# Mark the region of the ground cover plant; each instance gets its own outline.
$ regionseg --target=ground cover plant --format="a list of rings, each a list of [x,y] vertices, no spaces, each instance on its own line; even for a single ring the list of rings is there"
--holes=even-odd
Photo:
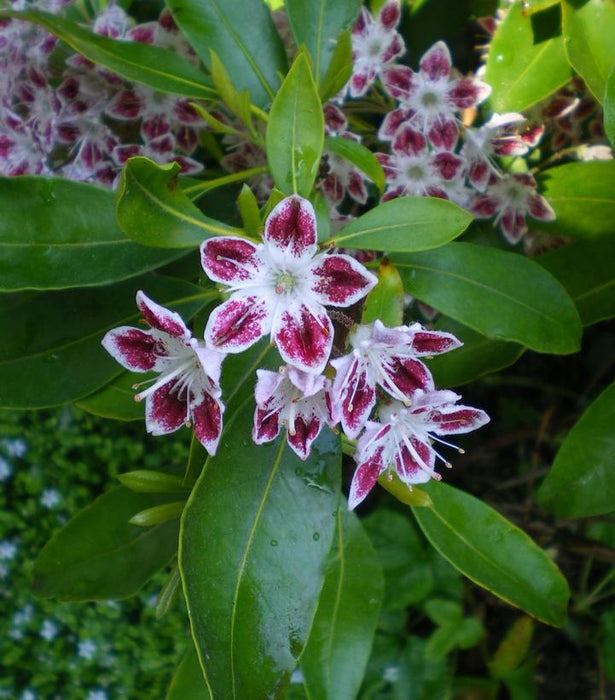
[[[528,697],[563,680],[545,666],[539,651],[559,634],[571,647],[591,646],[597,662],[573,677],[589,674],[597,694],[613,679],[612,514],[615,510],[613,353],[615,164],[612,159],[615,7],[599,0],[504,2],[414,3],[302,0],[271,7],[258,0],[149,3],[18,1],[5,3],[0,18],[2,117],[0,124],[1,274],[0,407],[12,412],[68,406],[121,424],[145,420],[148,444],[169,441],[179,449],[157,464],[125,461],[116,485],[78,512],[46,543],[31,569],[33,594],[65,602],[121,600],[157,583],[159,617],[184,600],[192,639],[168,686],[167,697],[498,697]],[[108,680],[91,692],[122,693]]]

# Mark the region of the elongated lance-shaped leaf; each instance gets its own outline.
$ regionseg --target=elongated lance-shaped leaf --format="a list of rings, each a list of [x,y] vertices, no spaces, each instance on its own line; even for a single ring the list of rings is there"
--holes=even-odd
[[[260,698],[281,696],[306,642],[324,578],[324,568],[335,530],[335,513],[339,503],[341,454],[338,440],[327,428],[314,444],[309,461],[301,462],[288,447],[285,435],[266,445],[258,446],[251,441],[253,402],[249,399],[227,424],[216,457],[208,459],[184,511],[180,539],[180,567],[194,638],[211,698]]]
[[[381,204],[344,227],[333,237],[332,244],[338,247],[343,247],[394,252],[411,252],[425,250],[441,246],[461,234],[472,221],[472,215],[451,202],[443,199],[417,196],[415,197],[403,197]]]
[[[45,28],[93,63],[103,66],[131,81],[142,83],[158,91],[192,98],[207,99],[215,98],[216,94],[207,75],[174,52],[158,47],[136,42],[125,42],[98,35],[71,21],[45,12],[35,11],[1,12],[0,17],[5,16],[36,23]]]
[[[381,192],[384,188],[385,184],[385,176],[382,167],[372,152],[360,143],[351,139],[340,137],[327,137],[325,140],[325,150],[329,151],[349,161],[365,174],[376,186]]]
[[[588,238],[612,234],[615,217],[615,161],[605,161],[581,162],[569,163],[546,170],[538,178],[544,194],[555,211],[556,219],[551,222],[540,222],[540,227],[549,233],[559,234],[576,238]]]
[[[309,196],[317,174],[324,143],[324,119],[321,102],[316,88],[307,56],[302,51],[297,56],[281,87],[272,105],[267,126],[266,139],[267,156],[272,176],[277,187],[286,194],[297,193],[305,197]]]
[[[238,91],[247,89],[254,104],[263,107],[271,102],[279,85],[279,75],[286,73],[286,60],[283,45],[271,18],[269,10],[261,0],[167,0],[166,4],[172,13],[175,21],[205,65],[210,67],[211,49],[217,54]]]
[[[167,248],[198,247],[204,239],[219,235],[243,235],[243,231],[206,217],[190,200],[178,185],[179,165],[175,163],[161,166],[144,157],[136,157],[128,160],[123,171],[117,194],[117,217],[120,228],[131,239],[144,245]]]
[[[340,33],[352,27],[358,15],[361,3],[357,0],[339,0],[332,2],[325,0],[286,0],[286,10],[291,30],[297,46],[305,45],[309,51],[314,69],[315,82],[320,85],[326,73],[337,45],[337,41]]]
[[[524,110],[548,96],[571,79],[572,73],[564,48],[564,41],[561,31],[560,7],[554,7],[529,17],[523,11],[522,2],[516,2],[509,9],[494,35],[489,50],[485,79],[492,87],[490,102],[494,110],[500,112]]]
[[[476,583],[486,588],[501,598],[543,621],[554,626],[561,626],[565,621],[569,590],[565,579],[553,561],[522,531],[481,500],[445,484],[431,481],[424,487],[433,501],[432,508],[413,508],[413,512],[421,528],[431,543],[450,563]]]
[[[160,569],[166,564],[177,550],[178,538],[178,520],[161,524],[146,530],[128,522],[137,511],[173,500],[173,495],[137,494],[122,486],[111,490],[82,510],[51,539],[40,553],[34,565],[32,587],[35,595],[73,601],[118,599],[130,597]]]
[[[192,645],[185,653],[176,670],[171,681],[165,700],[202,700],[208,697],[208,693],[195,648]]]
[[[138,245],[125,236],[117,225],[115,217],[114,194],[108,190],[89,184],[39,176],[0,177],[0,209],[3,213],[0,222],[0,291],[14,291],[28,289],[61,289],[109,284],[133,277],[170,262],[182,255],[181,251],[162,251]]]
[[[357,695],[369,657],[383,597],[384,581],[381,564],[375,551],[357,516],[344,504],[338,509],[336,537],[328,559],[323,587],[307,646],[301,658],[301,669],[310,697],[332,700],[353,700]]]
[[[585,517],[607,513],[615,510],[615,432],[613,428],[615,421],[615,383],[609,386],[588,408],[568,434],[557,454],[553,464],[537,495],[540,504],[559,517]]]
[[[400,271],[406,289],[410,294],[463,324],[492,339],[516,342],[539,352],[564,354],[578,351],[582,326],[573,302],[559,282],[535,262],[515,253],[497,250],[469,243],[454,242],[436,250],[404,255],[392,255],[391,259]]]
[[[95,415],[105,418],[124,421],[144,420],[144,405],[135,401],[134,398],[136,391],[133,387],[135,384],[157,376],[153,374],[140,374],[125,372],[99,390],[75,402],[76,406]]]
[[[105,331],[118,326],[136,324],[140,316],[135,303],[136,291],[143,290],[152,300],[178,311],[187,321],[210,300],[212,293],[179,279],[159,276],[145,276],[107,287],[45,293],[18,299],[0,313],[0,327],[9,331],[0,335],[0,406],[8,408],[33,409],[60,405],[77,400],[92,393],[122,373],[122,368],[100,345]]]

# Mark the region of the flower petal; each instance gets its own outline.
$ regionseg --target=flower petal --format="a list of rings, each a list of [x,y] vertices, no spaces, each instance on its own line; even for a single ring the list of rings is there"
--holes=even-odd
[[[288,309],[280,313],[272,333],[279,351],[284,361],[289,363],[306,372],[320,373],[324,370],[331,351],[333,340],[333,324],[320,305],[312,308],[302,304],[293,314]]]
[[[127,369],[134,372],[145,372],[156,368],[157,360],[157,351],[160,344],[154,337],[152,333],[134,328],[123,326],[107,332],[102,341],[103,347],[117,362]]]
[[[400,18],[400,7],[397,0],[392,0],[387,2],[382,6],[378,15],[378,20],[384,29],[389,31],[395,28]]]
[[[473,78],[464,78],[454,82],[448,92],[448,100],[458,109],[466,109],[477,105],[487,98],[491,92],[491,86],[484,82]]]
[[[195,436],[211,456],[215,455],[222,431],[222,421],[223,405],[215,398],[205,391],[199,399],[191,401],[190,406],[190,412]]]
[[[420,61],[420,70],[428,76],[430,80],[434,81],[443,78],[447,78],[450,73],[452,65],[450,53],[448,48],[444,42],[438,41],[423,55]]]
[[[409,99],[416,89],[415,81],[413,83],[414,73],[408,66],[392,66],[384,69],[381,73],[381,80],[386,92],[395,99],[403,103]]]
[[[316,228],[316,219],[313,207],[309,201],[297,195],[293,195],[281,201],[272,211],[268,217],[265,224],[264,238],[269,247],[288,253],[292,258],[312,257],[316,250],[317,233]]]
[[[398,476],[405,484],[416,484],[425,483],[430,480],[435,462],[435,454],[432,448],[427,444],[419,440],[413,435],[407,440],[412,447],[411,451],[405,443],[401,443],[396,453],[395,459]]]
[[[332,391],[333,399],[340,409],[340,419],[345,433],[352,439],[359,435],[376,403],[376,395],[375,388],[369,380],[366,365],[358,360],[354,353],[331,361],[336,370],[336,376]]]
[[[484,411],[470,407],[449,405],[435,410],[429,414],[428,421],[433,424],[433,431],[438,434],[443,434],[466,433],[481,427],[489,422],[490,418]]]
[[[428,132],[429,139],[435,148],[447,151],[453,151],[455,147],[459,135],[456,123],[452,120],[446,120],[442,121],[437,121],[433,123]]]
[[[277,410],[257,407],[254,414],[254,422],[252,434],[253,441],[259,445],[274,440],[278,435],[280,431],[280,421],[281,407]]]
[[[387,362],[383,364],[383,370],[394,386],[405,396],[409,399],[416,390],[432,391],[434,387],[432,375],[424,364],[418,360],[407,358],[401,358],[393,356],[389,358]],[[380,385],[395,398],[399,398],[391,390],[391,388],[387,382],[380,382]]]
[[[392,149],[395,153],[401,154],[407,156],[415,156],[420,154],[426,149],[427,143],[424,135],[419,131],[412,128],[408,125],[404,125],[398,130],[396,135],[393,140]]]
[[[312,289],[317,295],[320,303],[333,306],[345,307],[355,303],[366,295],[378,282],[377,277],[371,273],[359,262],[350,256],[343,254],[321,254],[315,258],[311,266],[311,271],[314,278]]]
[[[450,351],[464,345],[452,334],[447,332],[426,330],[420,327],[413,333],[412,344],[412,348],[418,356],[431,355],[435,355]]]
[[[145,415],[147,431],[153,435],[160,435],[169,433],[177,430],[188,421],[188,401],[179,398],[179,381],[175,380],[162,386],[146,398],[146,408]]]
[[[147,297],[143,292],[139,290],[136,296],[137,307],[146,321],[151,327],[168,334],[173,337],[188,340],[191,336],[180,315],[165,308],[157,304]]]
[[[531,194],[528,199],[528,207],[530,215],[535,219],[546,221],[553,221],[556,217],[555,213],[547,201],[543,196],[536,194]]]
[[[294,421],[294,432],[287,431],[287,441],[289,445],[298,456],[304,461],[309,457],[311,446],[320,433],[322,426],[320,419],[315,415],[310,416],[298,415]]]
[[[261,264],[258,253],[258,249],[256,245],[244,239],[228,236],[230,237],[214,237],[203,242],[201,246],[201,264],[208,277],[213,281],[229,285],[251,280]]]
[[[379,476],[385,467],[382,462],[382,458],[383,448],[381,447],[366,461],[359,465],[354,474],[351,485],[348,500],[348,507],[351,511],[363,501],[376,483]]]
[[[251,346],[271,330],[271,318],[266,302],[256,296],[243,296],[233,295],[230,299],[219,306],[210,314],[205,331],[205,339],[208,345],[222,352],[233,353],[239,353]]]

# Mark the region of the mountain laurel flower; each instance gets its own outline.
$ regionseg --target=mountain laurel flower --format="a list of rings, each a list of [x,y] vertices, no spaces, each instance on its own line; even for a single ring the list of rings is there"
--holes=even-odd
[[[215,453],[222,430],[222,417],[224,406],[220,400],[221,392],[219,381],[223,355],[206,347],[192,336],[179,315],[160,306],[139,291],[137,295],[137,306],[152,330],[144,330],[124,326],[109,331],[103,339],[102,345],[116,361],[131,372],[157,372],[161,376],[152,380],[153,384],[136,395],[135,400],[146,400],[146,426],[149,433],[159,435],[174,432],[185,424],[192,424],[195,435],[211,456]]]
[[[463,453],[461,449],[436,436],[469,432],[489,423],[489,417],[482,410],[455,404],[461,397],[449,390],[427,391],[416,389],[408,406],[396,401],[381,408],[379,414],[380,422],[369,421],[357,444],[355,459],[358,464],[351,484],[349,498],[349,509],[353,509],[363,501],[382,473],[395,471],[402,482],[410,486],[426,482],[432,479],[440,480],[441,476],[435,470],[436,459],[440,459],[447,467],[452,466],[433,448],[433,442],[439,442]]]
[[[276,372],[261,369],[257,370],[257,381],[255,390],[256,406],[254,417],[253,440],[258,445],[275,440],[283,426],[287,429],[287,443],[303,461],[308,458],[312,444],[319,434],[325,423],[333,427],[337,421],[332,414],[331,404],[328,395],[331,383],[324,375],[303,372],[292,366],[287,365]]]
[[[294,195],[283,199],[272,211],[265,223],[264,242],[259,245],[238,237],[216,237],[206,240],[201,247],[202,266],[209,278],[225,285],[232,296],[210,314],[205,331],[207,345],[227,353],[240,353],[269,333],[284,361],[305,372],[320,374],[326,365],[333,345],[333,326],[324,306],[347,307],[362,299],[377,283],[377,278],[349,255],[317,253],[316,217],[312,205],[301,197]]]
[[[351,97],[358,97],[364,95],[371,86],[376,78],[392,61],[405,53],[404,43],[396,28],[400,18],[400,6],[398,0],[391,0],[383,5],[375,19],[363,7],[351,34],[353,66],[349,87]]]
[[[346,356],[332,360],[336,375],[331,394],[333,403],[340,408],[340,420],[345,433],[349,438],[355,438],[360,433],[376,403],[376,387],[379,386],[393,398],[408,404],[415,390],[433,391],[434,387],[432,376],[427,368],[418,358],[444,353],[461,346],[461,342],[450,333],[426,330],[418,323],[388,329],[377,319],[373,325],[359,325],[349,339],[353,351]]]

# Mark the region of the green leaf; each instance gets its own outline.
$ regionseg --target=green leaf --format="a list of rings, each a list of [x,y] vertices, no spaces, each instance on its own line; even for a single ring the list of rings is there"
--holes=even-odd
[[[399,270],[409,293],[459,322],[492,339],[517,342],[539,352],[562,354],[575,352],[579,349],[581,330],[580,320],[573,303],[561,285],[537,263],[513,252],[507,252],[467,243],[456,242],[434,251],[406,255],[392,256],[392,260]]]
[[[362,323],[367,324],[380,320],[385,326],[394,327],[403,324],[404,294],[403,284],[398,270],[387,259],[383,258],[377,271],[378,283],[366,297],[362,319]]]
[[[571,79],[572,72],[566,56],[560,25],[560,7],[554,7],[531,16],[524,16],[522,2],[516,2],[508,9],[504,19],[495,32],[488,55],[485,79],[493,88],[489,103],[496,112],[523,111],[551,94]]]
[[[159,525],[148,530],[129,524],[129,519],[138,511],[155,504],[163,503],[173,497],[148,494],[137,494],[123,487],[118,487],[111,490],[82,510],[51,539],[43,549],[34,563],[32,589],[37,596],[45,598],[51,597],[66,601],[117,599],[130,597],[171,559],[177,548],[178,536],[178,522],[174,521]]]
[[[208,459],[184,511],[180,540],[180,568],[195,641],[211,697],[263,698],[281,696],[305,644],[323,582],[324,568],[335,531],[335,513],[339,501],[341,456],[338,439],[328,430],[314,443],[309,461],[301,462],[286,444],[285,435],[264,446],[255,446],[250,437],[254,403],[249,399],[226,426],[217,455]]]
[[[437,330],[450,332],[463,342],[463,346],[445,354],[433,357],[428,363],[437,386],[456,387],[514,364],[524,352],[524,348],[517,344],[491,339],[447,317],[442,317],[435,325]]]
[[[351,34],[350,30],[341,33],[336,45],[328,68],[320,86],[319,93],[323,102],[325,102],[334,96],[344,88],[350,78],[352,71],[352,55]]]
[[[277,187],[286,194],[297,193],[305,197],[309,196],[317,174],[324,143],[324,119],[320,99],[315,85],[307,56],[303,53],[299,53],[285,79],[272,105],[267,125],[266,140],[267,156],[272,176]]]
[[[119,229],[115,219],[114,196],[109,190],[79,182],[38,176],[0,177],[0,208],[3,213],[0,223],[0,291],[14,291],[28,289],[61,289],[109,284],[136,276],[167,263],[179,257],[181,252],[148,249],[131,241]]]
[[[262,226],[258,204],[255,196],[249,186],[244,184],[239,194],[237,201],[243,223],[247,234],[253,237],[257,237]]]
[[[54,292],[32,295],[0,313],[0,326],[8,331],[0,336],[0,406],[8,408],[29,409],[60,405],[77,400],[92,393],[123,372],[122,368],[100,345],[105,331],[118,326],[136,324],[140,316],[135,303],[136,292],[141,289],[156,302],[178,311],[187,321],[211,299],[211,293],[179,279],[156,276],[146,276],[108,287]]]
[[[378,557],[363,529],[359,518],[343,504],[337,511],[337,540],[330,551],[325,573],[325,579],[307,645],[301,657],[301,668],[309,697],[334,700],[354,700],[359,690],[367,662],[369,658],[383,594],[384,581]]]
[[[564,623],[569,592],[566,581],[554,563],[525,533],[483,502],[464,492],[442,483],[431,482],[424,486],[433,500],[433,508],[414,508],[413,512],[421,528],[434,547],[453,565],[477,584],[486,588],[504,600],[551,625],[560,626]]]
[[[587,517],[606,513],[615,510],[615,433],[613,429],[615,418],[615,383],[609,386],[587,409],[567,435],[555,458],[553,465],[537,493],[537,499],[542,506],[559,517]]]
[[[540,222],[540,228],[548,232],[578,238],[594,237],[613,233],[615,229],[615,161],[572,162],[542,172],[539,179],[543,193],[555,211],[556,219],[551,222]]]
[[[606,88],[604,100],[604,131],[609,140],[610,144],[615,147],[615,70],[613,70],[608,78]]]
[[[333,2],[326,0],[286,0],[286,10],[291,30],[297,46],[305,45],[311,57],[316,83],[320,86],[334,55],[340,33],[352,28],[360,9],[360,0],[337,0]]]
[[[192,644],[183,657],[174,674],[166,696],[165,700],[204,700],[208,695],[203,675],[195,648]]]
[[[207,217],[194,205],[179,186],[177,177],[181,167],[175,163],[161,166],[144,157],[136,157],[128,160],[122,173],[117,193],[117,217],[120,228],[129,238],[144,245],[167,248],[198,247],[204,239],[219,235],[243,235],[242,231]]]
[[[75,23],[52,14],[38,11],[14,12],[1,12],[1,15],[36,23],[45,28],[93,63],[104,66],[128,80],[144,84],[158,91],[192,98],[209,99],[216,96],[207,75],[174,52],[162,48],[141,43],[116,40],[95,34]]]
[[[385,184],[385,176],[382,167],[372,152],[360,143],[351,139],[340,137],[327,137],[324,142],[326,150],[348,161],[354,165],[366,175],[376,186],[381,192],[384,188]]]
[[[149,527],[163,523],[172,520],[179,519],[185,505],[185,501],[177,501],[154,506],[140,511],[130,518],[129,523],[143,527]]]
[[[133,385],[156,375],[123,372],[120,376],[99,390],[75,402],[75,406],[95,415],[105,418],[124,421],[144,420],[144,404],[134,401],[135,391]]]
[[[398,198],[381,204],[344,227],[335,235],[331,245],[343,247],[394,252],[413,252],[439,247],[461,234],[473,220],[471,215],[450,201],[437,198],[415,196]]]
[[[608,78],[615,62],[615,55],[613,51],[613,37],[615,33],[615,7],[612,2],[601,0],[564,0],[562,7],[563,30],[566,52],[570,63],[581,76],[597,100],[602,104]]]
[[[414,636],[409,636],[406,646],[398,661],[399,675],[394,687],[394,700],[428,700],[443,699],[452,697],[450,688],[451,676],[446,660],[442,658],[432,659],[427,656],[427,643],[424,639]]]
[[[262,107],[272,101],[279,83],[279,75],[286,72],[286,61],[283,45],[272,21],[269,11],[261,0],[167,0],[166,5],[172,13],[175,21],[197,54],[207,67],[211,67],[210,56],[211,49],[217,54],[238,91],[247,89],[254,103]]]
[[[134,470],[125,473],[118,476],[118,480],[126,487],[135,492],[142,493],[168,493],[185,491],[186,487],[184,486],[182,478],[172,474],[150,470]]]
[[[606,319],[615,317],[615,267],[612,262],[615,258],[615,237],[605,237],[595,240],[577,242],[549,252],[539,257],[537,261],[559,280],[574,301],[584,327]]]
[[[532,619],[527,617],[521,617],[514,622],[507,632],[494,654],[492,659],[488,664],[489,671],[492,676],[497,679],[503,679],[520,666],[527,655],[529,651],[533,633],[534,623]]]

